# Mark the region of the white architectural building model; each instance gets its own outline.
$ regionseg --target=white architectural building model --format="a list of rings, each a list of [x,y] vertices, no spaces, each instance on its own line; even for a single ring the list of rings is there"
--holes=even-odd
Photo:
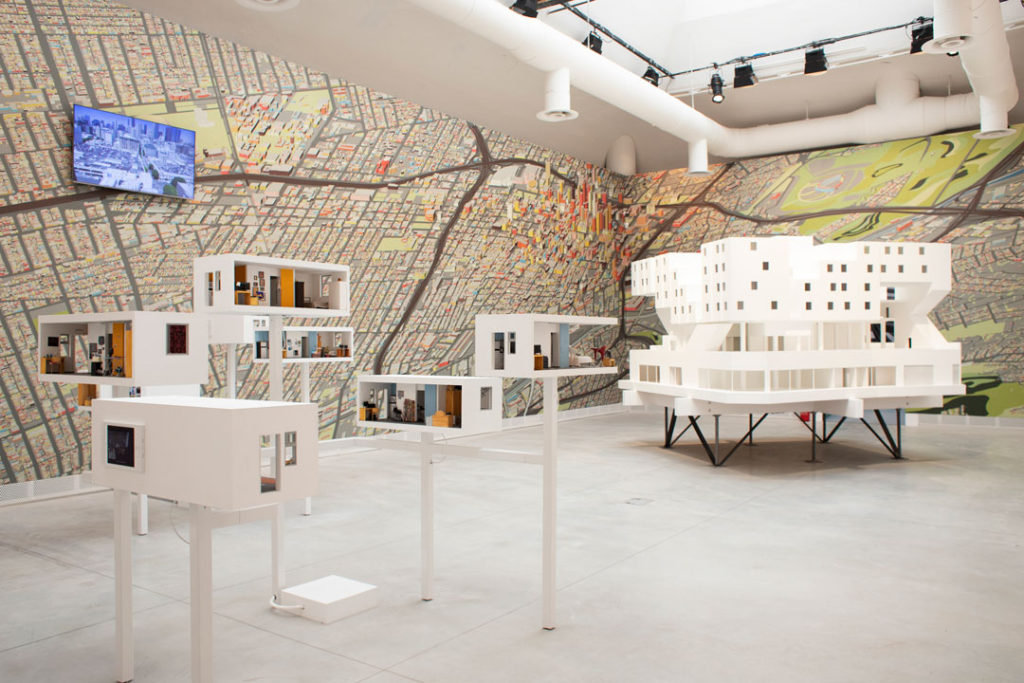
[[[94,402],[92,428],[93,456],[93,480],[96,484],[224,510],[234,510],[304,498],[317,492],[317,409],[315,404],[214,398],[165,396],[133,399],[98,399]]]
[[[350,267],[271,257],[234,254],[223,254],[195,258],[193,268],[193,307],[196,312],[237,313],[260,315],[274,313],[307,317],[349,316]]]
[[[602,351],[572,341],[577,338],[584,340],[591,328],[616,325],[618,321],[611,317],[559,315],[549,314],[487,314],[475,316],[475,353],[476,375],[495,377],[530,377],[534,378],[574,376],[588,374],[613,374],[617,371],[611,358]]]
[[[119,312],[39,316],[38,322],[38,377],[40,381],[79,384],[78,404],[87,408],[97,396],[113,397],[135,395],[144,387],[146,395],[171,394],[198,395],[200,385],[208,381],[207,342],[207,322],[204,316],[179,312],[123,311]]]
[[[499,378],[483,377],[407,375],[363,375],[358,377],[359,426],[364,427],[457,436],[499,431],[502,426],[502,384]]]
[[[794,410],[824,412],[858,418],[868,409],[940,407],[943,396],[965,393],[960,380],[960,344],[946,341],[927,315],[950,290],[950,244],[867,242],[815,245],[811,237],[781,237],[729,238],[703,245],[699,253],[669,253],[633,263],[632,294],[655,296],[655,308],[667,332],[660,346],[630,352],[630,378],[621,382],[624,403],[663,406],[684,415],[780,412]]]

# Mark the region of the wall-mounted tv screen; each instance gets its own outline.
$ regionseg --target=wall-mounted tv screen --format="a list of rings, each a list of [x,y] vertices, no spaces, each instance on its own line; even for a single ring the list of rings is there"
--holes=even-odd
[[[73,118],[73,177],[76,182],[121,190],[192,199],[194,195],[195,171],[195,132],[185,129],[91,108],[75,104]]]

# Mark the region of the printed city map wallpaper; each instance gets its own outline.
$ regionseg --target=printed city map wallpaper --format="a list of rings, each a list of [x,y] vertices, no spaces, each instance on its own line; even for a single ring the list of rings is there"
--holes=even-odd
[[[131,309],[191,310],[191,260],[200,255],[241,251],[352,266],[352,316],[340,322],[357,329],[353,366],[313,368],[312,394],[321,406],[321,439],[354,434],[354,377],[359,372],[472,373],[473,316],[480,312],[538,312],[619,316],[624,324],[594,339],[623,364],[629,348],[653,342],[661,333],[652,306],[627,291],[630,261],[733,234],[815,233],[822,239],[944,240],[954,242],[955,291],[935,313],[947,337],[963,341],[968,396],[951,399],[945,410],[976,415],[1024,416],[1020,281],[1021,155],[1024,135],[983,143],[963,134],[734,162],[701,179],[676,171],[625,178],[418,105],[102,0],[7,0],[0,7],[0,305],[0,484],[69,474],[89,468],[88,418],[75,408],[74,387],[36,381],[34,320],[41,314]],[[197,130],[197,195],[192,203],[75,185],[70,178],[70,109],[75,102]],[[615,377],[576,379],[561,392],[568,408],[616,402]],[[530,382],[506,382],[506,415],[537,411],[541,393]],[[265,396],[266,369],[239,352],[239,397]],[[207,393],[224,395],[224,348],[213,347]],[[285,369],[286,397],[299,395],[299,373]]]

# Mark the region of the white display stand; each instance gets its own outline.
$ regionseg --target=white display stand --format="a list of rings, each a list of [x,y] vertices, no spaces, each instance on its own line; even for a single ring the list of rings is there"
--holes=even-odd
[[[476,373],[483,376],[521,377],[539,380],[543,383],[543,422],[544,436],[543,471],[542,626],[546,631],[556,628],[557,502],[557,447],[558,378],[594,374],[616,374],[619,368],[613,366],[571,367],[568,353],[578,357],[581,353],[573,353],[570,335],[574,328],[618,325],[618,320],[612,317],[548,315],[542,314],[514,314],[510,315],[477,315],[476,320]],[[535,355],[533,349],[540,346],[541,356],[548,356],[549,369],[534,369]]]
[[[434,548],[435,525],[433,456],[435,437],[463,436],[500,431],[502,419],[502,384],[500,379],[478,377],[389,375],[360,375],[358,379],[357,399],[360,411],[359,427],[420,433],[421,501],[421,600],[428,601],[433,599],[435,553]],[[372,403],[386,415],[391,398],[404,403],[407,396],[412,403],[411,410],[417,416],[422,408],[424,423],[394,419],[369,419],[371,409],[364,404]],[[444,412],[453,424],[441,426],[430,424],[434,412]],[[429,406],[437,407],[437,411],[431,410]]]
[[[279,503],[315,494],[317,475],[317,408],[314,404],[171,396],[154,398],[98,399],[93,403],[93,483],[115,489],[115,602],[118,681],[131,681],[134,675],[131,578],[131,509],[129,491],[137,491],[190,504],[191,668],[193,681],[205,683],[212,680],[212,528],[261,519],[272,521],[273,593],[279,597],[283,580],[283,526]]]
[[[655,296],[655,307],[667,333],[659,346],[630,352],[630,378],[621,382],[624,404],[658,406],[685,416],[787,412],[826,413],[863,420],[866,411],[874,411],[889,437],[880,410],[942,406],[942,396],[965,393],[960,380],[960,344],[946,341],[927,315],[950,292],[950,245],[942,243],[866,242],[815,244],[812,237],[778,236],[765,238],[729,238],[704,244],[698,253],[658,255],[632,264],[632,294]],[[898,458],[900,444],[890,437],[881,441]],[[708,449],[713,465],[722,462]]]

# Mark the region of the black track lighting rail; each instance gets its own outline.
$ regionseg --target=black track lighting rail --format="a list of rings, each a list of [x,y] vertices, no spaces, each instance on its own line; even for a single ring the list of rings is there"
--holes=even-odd
[[[667,74],[671,77],[675,77],[703,71],[713,71],[725,66],[736,64],[748,64],[754,60],[769,57],[795,52],[805,52],[809,50],[819,49],[825,46],[848,40],[884,32],[918,26],[933,20],[927,17],[919,17],[910,21],[895,25],[873,29],[847,35],[813,41],[799,46],[758,53],[753,55],[736,57],[726,61],[675,72]]]
[[[538,2],[538,10],[558,6],[569,11],[590,25],[593,30],[603,34],[616,43],[666,76],[672,76],[670,70],[659,64],[651,58],[616,35],[609,29],[593,19],[580,10],[568,0],[552,0],[548,2]]]

